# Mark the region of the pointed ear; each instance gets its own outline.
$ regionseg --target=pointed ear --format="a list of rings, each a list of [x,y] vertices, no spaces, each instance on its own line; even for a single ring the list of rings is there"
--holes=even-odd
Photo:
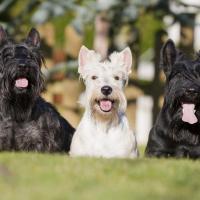
[[[120,53],[120,58],[124,64],[125,69],[128,74],[131,73],[132,61],[132,55],[131,51],[129,47],[127,47],[122,51]]]
[[[8,40],[7,39],[7,34],[5,30],[4,30],[2,26],[0,26],[0,44],[4,41]]]
[[[169,74],[175,62],[177,54],[177,52],[174,42],[170,39],[168,39],[168,40],[164,45],[161,50],[161,65],[166,75],[170,75]]]
[[[96,54],[94,50],[91,50],[84,46],[82,46],[79,52],[78,61],[79,66],[78,70],[78,74],[79,73],[83,75],[84,74],[85,66],[89,63],[96,61],[97,61],[101,58],[100,57],[97,53]]]
[[[34,28],[32,28],[28,34],[26,41],[26,43],[34,47],[39,48],[40,46],[40,36],[38,31]]]
[[[111,62],[112,62],[117,65],[121,64],[123,66],[124,70],[127,74],[130,74],[131,73],[132,61],[132,55],[131,51],[129,47],[126,47],[125,49],[120,52],[115,52],[110,55],[110,58]]]
[[[80,49],[78,58],[78,62],[79,66],[78,71],[80,74],[83,72],[84,67],[87,63],[87,55],[88,55],[90,50],[86,47],[83,45]]]

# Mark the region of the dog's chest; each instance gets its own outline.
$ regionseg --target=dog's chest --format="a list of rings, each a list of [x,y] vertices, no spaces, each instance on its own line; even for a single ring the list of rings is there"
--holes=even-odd
[[[118,130],[114,128],[106,132],[99,130],[95,129],[91,129],[90,133],[88,133],[90,136],[89,135],[88,140],[87,142],[91,145],[89,146],[93,146],[93,149],[97,151],[99,150],[100,151],[110,152],[115,151],[123,146],[126,140],[127,134],[122,134],[122,131]]]
[[[77,130],[72,141],[71,152],[72,155],[76,155],[104,157],[131,157],[132,152],[134,152],[134,148],[135,140],[132,130],[131,132],[128,127],[125,128],[120,126],[112,128],[111,127],[108,131],[104,131],[100,128],[95,126],[85,127],[80,126]]]

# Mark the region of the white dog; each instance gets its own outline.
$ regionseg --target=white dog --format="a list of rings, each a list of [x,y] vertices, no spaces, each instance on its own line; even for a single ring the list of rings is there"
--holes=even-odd
[[[79,67],[78,71],[85,82],[86,88],[83,104],[85,108],[85,113],[73,137],[71,146],[70,155],[73,156],[89,156],[111,158],[111,157],[124,158],[134,158],[138,156],[138,153],[135,135],[130,128],[125,112],[127,106],[127,102],[123,92],[123,89],[128,80],[128,76],[131,71],[132,61],[132,55],[129,47],[118,53],[117,52],[111,53],[109,61],[101,62],[101,56],[93,51],[88,49],[83,45],[79,53]]]

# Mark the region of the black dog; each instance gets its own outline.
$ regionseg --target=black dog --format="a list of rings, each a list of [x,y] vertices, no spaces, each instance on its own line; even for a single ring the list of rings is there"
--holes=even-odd
[[[186,58],[184,54],[176,50],[174,43],[170,40],[168,40],[161,50],[161,66],[165,73],[166,77],[166,87],[165,93],[164,104],[159,114],[156,122],[154,126],[150,132],[148,143],[145,151],[147,156],[166,157],[185,157],[196,158],[200,157],[200,60],[199,56],[194,60],[190,60]]]
[[[23,151],[57,152],[68,151],[69,149],[74,129],[64,118],[62,118],[52,105],[44,101],[40,96],[41,91],[43,87],[43,79],[41,71],[41,65],[44,60],[39,50],[40,42],[40,38],[39,34],[35,29],[31,29],[26,40],[23,42],[17,44],[9,39],[8,38],[6,33],[1,26],[0,29],[0,151],[6,150]]]

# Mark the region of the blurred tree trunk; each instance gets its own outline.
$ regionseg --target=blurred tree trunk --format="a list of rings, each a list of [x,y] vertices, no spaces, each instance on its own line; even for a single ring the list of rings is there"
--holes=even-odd
[[[165,43],[165,39],[167,35],[166,31],[162,30],[158,30],[155,35],[154,53],[154,65],[155,73],[153,81],[151,85],[151,88],[153,89],[150,90],[152,95],[154,104],[153,107],[153,123],[155,123],[157,116],[160,110],[159,104],[159,100],[164,91],[163,90],[163,81],[162,83],[160,74],[161,70],[160,67],[160,51],[164,43]]]

